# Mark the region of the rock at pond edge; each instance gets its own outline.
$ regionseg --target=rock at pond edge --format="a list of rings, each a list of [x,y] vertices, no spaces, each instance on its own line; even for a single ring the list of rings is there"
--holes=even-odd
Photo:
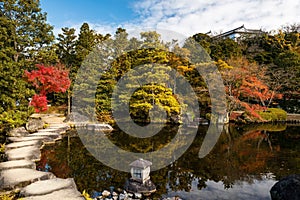
[[[286,177],[285,177],[278,182],[271,188],[270,192],[272,200],[300,200],[300,175],[298,174],[294,174]]]

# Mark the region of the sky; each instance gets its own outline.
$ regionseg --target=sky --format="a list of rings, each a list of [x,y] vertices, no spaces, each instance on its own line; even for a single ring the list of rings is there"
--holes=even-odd
[[[188,36],[198,33],[206,33],[210,31],[214,33],[224,32],[238,27],[242,25],[250,29],[261,29],[266,31],[277,30],[285,25],[300,23],[300,0],[130,0],[40,0],[42,11],[47,13],[47,18],[49,23],[54,26],[54,33],[57,35],[63,27],[74,27],[78,31],[83,22],[88,22],[91,28],[102,34],[108,33],[113,34],[119,26],[128,30],[148,28],[170,30]]]

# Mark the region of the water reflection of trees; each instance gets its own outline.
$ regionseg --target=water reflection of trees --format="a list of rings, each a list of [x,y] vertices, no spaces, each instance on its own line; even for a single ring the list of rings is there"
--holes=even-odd
[[[192,183],[195,179],[198,184],[198,189],[206,188],[206,180],[212,180],[216,182],[222,181],[225,188],[229,188],[239,181],[246,181],[251,183],[255,180],[262,179],[262,174],[273,173],[277,179],[292,173],[300,173],[300,160],[299,155],[300,149],[299,140],[295,140],[300,134],[297,128],[289,127],[285,132],[283,127],[272,128],[252,127],[230,126],[225,128],[217,143],[211,152],[205,157],[201,159],[198,158],[198,153],[208,127],[200,127],[197,135],[193,143],[188,150],[176,161],[172,163],[167,167],[151,173],[151,179],[156,184],[158,192],[154,196],[159,196],[168,192],[168,190],[177,191],[190,191]],[[111,186],[122,188],[130,174],[111,169],[103,165],[90,155],[82,145],[80,139],[76,137],[69,138],[68,142],[67,136],[53,148],[45,148],[42,159],[39,165],[40,169],[45,169],[47,163],[51,167],[51,171],[60,177],[74,177],[79,189],[79,190],[88,189],[88,191],[108,189]],[[121,147],[133,151],[153,151],[169,141],[174,137],[174,134],[166,131],[158,136],[148,140],[145,139],[141,142],[126,135],[114,133],[111,137],[112,141]],[[115,163],[120,161],[117,157]],[[178,129],[173,127],[173,131]]]

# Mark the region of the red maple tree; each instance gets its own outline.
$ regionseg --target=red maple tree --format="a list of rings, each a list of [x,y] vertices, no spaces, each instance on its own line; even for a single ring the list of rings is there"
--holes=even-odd
[[[40,112],[48,110],[47,109],[47,104],[48,100],[46,95],[53,92],[57,93],[62,92],[66,92],[70,85],[69,73],[67,69],[66,71],[61,64],[60,64],[53,66],[46,66],[42,64],[38,64],[37,66],[36,64],[37,70],[32,70],[31,72],[25,71],[25,78],[26,76],[28,82],[31,83],[37,89],[38,93],[34,95],[30,103],[35,109],[36,112]]]

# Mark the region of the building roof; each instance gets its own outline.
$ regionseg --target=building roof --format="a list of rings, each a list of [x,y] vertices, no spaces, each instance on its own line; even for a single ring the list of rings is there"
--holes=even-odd
[[[141,158],[131,163],[130,166],[133,167],[143,168],[144,169],[152,165],[152,162],[148,161],[149,160],[145,160]]]
[[[260,30],[254,29],[246,29],[244,25],[243,25],[239,27],[226,32],[220,34],[212,37],[214,38],[218,38],[227,37],[234,34],[238,33],[239,34],[260,34],[264,33],[263,31],[259,29]]]

